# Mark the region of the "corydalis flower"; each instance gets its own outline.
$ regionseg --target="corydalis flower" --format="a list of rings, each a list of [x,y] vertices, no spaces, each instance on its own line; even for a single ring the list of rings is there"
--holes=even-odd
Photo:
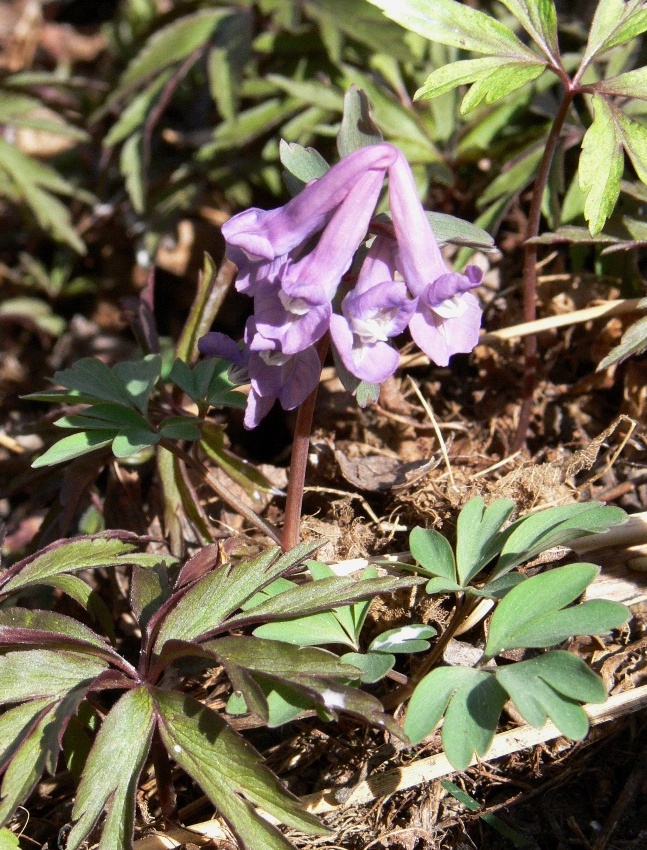
[[[482,273],[476,266],[468,266],[464,275],[451,272],[444,260],[424,210],[420,202],[411,170],[403,155],[398,152],[398,158],[389,171],[389,199],[395,235],[398,246],[397,265],[411,293],[418,298],[418,306],[409,323],[410,332],[417,345],[438,365],[446,366],[452,354],[469,352],[477,345],[480,326],[481,312],[477,299],[468,291],[481,283]]]
[[[236,383],[251,383],[244,419],[245,428],[255,428],[267,414],[277,399],[285,410],[291,410],[301,405],[318,384],[321,367],[320,359],[315,349],[311,348],[295,355],[286,355],[270,347],[260,351],[252,351],[246,344],[241,347],[228,336],[218,332],[210,332],[200,339],[198,345],[201,354],[214,357],[223,357],[231,362],[230,378]],[[255,330],[253,320],[249,320],[246,329],[246,339],[254,338]]]
[[[403,332],[416,309],[417,299],[410,299],[405,283],[395,280],[395,244],[393,240],[377,236],[374,240],[364,261],[355,288],[345,296],[341,305],[342,315],[333,315],[330,322],[331,336],[336,349],[347,370],[355,376],[371,383],[381,383],[394,373],[399,361],[398,352],[386,341]]]

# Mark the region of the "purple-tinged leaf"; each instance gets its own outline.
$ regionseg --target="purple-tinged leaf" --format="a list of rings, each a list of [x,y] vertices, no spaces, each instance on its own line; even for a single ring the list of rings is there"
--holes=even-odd
[[[314,816],[303,811],[300,804],[262,764],[261,756],[215,712],[191,697],[172,692],[155,689],[154,694],[161,737],[169,753],[182,768],[199,783],[211,801],[216,806],[247,850],[289,850],[293,846],[278,830],[256,813],[253,804],[288,825],[311,834],[326,834],[325,830]]]
[[[220,563],[220,550],[218,544],[210,544],[201,549],[184,564],[178,576],[175,587],[180,588],[193,582],[210,572]]]
[[[191,587],[175,605],[170,606],[159,631],[155,645],[155,651],[159,652],[165,642],[172,639],[191,640],[215,630],[250,597],[283,573],[293,568],[317,549],[320,543],[309,542],[301,544],[279,558],[279,548],[271,549],[254,558],[246,560],[234,566],[224,565],[206,576]]]
[[[0,718],[0,772],[5,766],[7,761],[12,757],[23,741],[39,721],[44,712],[48,712],[53,704],[52,698],[26,702],[4,712]]]
[[[37,784],[44,770],[54,776],[63,734],[69,720],[75,713],[86,692],[85,688],[77,687],[65,694],[61,700],[45,710],[36,724],[25,737],[9,763],[5,773],[0,791],[0,825],[6,822],[18,806],[22,804]]]
[[[60,574],[101,567],[112,567],[135,564],[146,568],[159,563],[171,564],[176,560],[167,555],[142,553],[135,551],[135,544],[106,534],[57,541],[14,565],[0,577],[0,593],[4,595],[15,590],[42,582]]]
[[[116,639],[112,617],[106,605],[96,591],[80,578],[73,575],[61,574],[50,579],[44,580],[43,584],[59,589],[72,598],[87,611],[90,615],[102,628],[112,642]]]
[[[0,705],[31,699],[50,697],[60,697],[70,691],[83,685],[89,686],[107,667],[107,662],[102,659],[74,652],[40,649],[36,650],[12,651],[0,656]]]
[[[0,610],[0,646],[6,646],[15,643],[25,645],[43,646],[45,644],[58,644],[81,650],[85,647],[108,651],[111,651],[105,640],[88,627],[71,617],[50,611],[32,610],[15,607]]]
[[[154,726],[153,704],[148,690],[142,687],[131,691],[122,696],[106,717],[89,755],[77,793],[72,815],[73,826],[66,845],[67,850],[76,850],[86,838],[97,822],[104,808],[108,810],[99,846],[100,850],[129,850],[132,846],[136,793],[139,776],[149,749]]]

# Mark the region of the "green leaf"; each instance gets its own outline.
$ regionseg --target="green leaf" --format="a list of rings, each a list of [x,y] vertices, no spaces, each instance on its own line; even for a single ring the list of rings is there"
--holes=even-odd
[[[587,702],[600,703],[605,701],[607,694],[602,680],[576,655],[560,650],[555,650],[529,660],[498,668],[495,675],[500,684],[507,692],[521,714],[528,723],[539,728],[550,718],[565,736],[575,739],[583,738],[588,730],[588,718],[578,703]]]
[[[619,195],[624,163],[622,137],[612,109],[600,95],[593,95],[594,120],[583,138],[578,173],[579,185],[586,198],[584,212],[591,234],[595,235],[601,231],[607,219],[612,213]]]
[[[288,142],[281,138],[279,145],[279,157],[284,169],[284,178],[290,192],[293,196],[297,194],[310,182],[323,176],[329,168],[324,158],[313,148],[306,148],[294,142]]]
[[[135,212],[140,215],[144,213],[146,205],[145,176],[143,172],[143,134],[141,130],[130,135],[121,148],[119,159],[120,172],[124,179],[126,189]]]
[[[60,574],[101,567],[113,567],[131,565],[150,567],[160,563],[173,564],[175,560],[167,555],[142,553],[135,551],[135,545],[114,537],[109,533],[92,537],[82,537],[56,541],[17,563],[0,575],[0,588],[3,595],[24,587],[45,582]]]
[[[108,147],[116,145],[138,130],[144,123],[155,103],[158,96],[171,77],[171,71],[159,75],[144,91],[132,98],[123,110],[118,120],[111,128],[103,140],[103,146]]]
[[[205,251],[202,271],[198,279],[197,291],[188,316],[176,345],[175,353],[177,358],[190,364],[198,358],[198,340],[209,331],[216,316],[233,281],[235,270],[233,264],[225,260],[217,268],[210,254]]]
[[[43,712],[47,713],[53,705],[53,700],[49,698],[38,700],[31,700],[4,711],[0,717],[0,770],[4,768],[34,726],[38,718]]]
[[[482,497],[475,497],[464,506],[459,515],[457,525],[456,560],[457,564],[458,580],[463,586],[467,585],[499,552],[503,541],[499,533],[501,528],[515,509],[515,503],[508,499],[498,499],[486,507]]]
[[[480,74],[463,99],[460,108],[461,114],[465,115],[483,101],[488,104],[493,104],[540,76],[546,68],[545,63],[516,62],[504,63],[500,62],[496,69]]]
[[[153,704],[148,689],[141,687],[132,690],[123,695],[105,718],[86,762],[72,812],[72,828],[67,838],[66,850],[76,850],[88,836],[105,808],[107,812],[99,844],[99,850],[111,850],[118,847],[127,850],[132,847],[135,809],[135,798],[139,776],[148,752],[154,726]]]
[[[490,251],[494,249],[495,245],[493,237],[486,231],[474,224],[448,214],[426,211],[426,215],[429,221],[436,239],[440,245],[451,244],[470,247],[485,251]]]
[[[341,679],[353,677],[358,672],[348,665],[342,664],[337,656],[324,650],[310,647],[299,647],[276,640],[268,640],[250,636],[233,636],[220,638],[205,643],[204,648],[215,654],[223,664],[232,663],[249,670],[288,681],[295,677],[311,675],[335,677]]]
[[[491,674],[465,667],[439,667],[427,674],[417,686],[410,700],[404,724],[404,731],[413,744],[418,743],[435,729],[441,718],[445,714],[442,734],[443,748],[453,767],[458,770],[464,770],[470,763],[474,753],[484,757],[491,744],[506,696],[502,688]]]
[[[201,447],[209,457],[213,460],[256,501],[260,501],[260,491],[274,495],[285,495],[284,491],[276,486],[259,470],[248,461],[238,457],[226,448],[225,441],[225,434],[222,426],[207,421],[202,427],[202,434]]]
[[[559,50],[557,26],[557,14],[553,0],[499,0],[517,19],[539,47],[551,58],[559,58]]]
[[[417,623],[413,623],[408,625],[397,627],[382,633],[373,640],[366,651],[381,653],[413,653],[425,651],[430,647],[427,638],[434,637],[438,633],[433,627]]]
[[[641,99],[647,99],[647,66],[626,72],[617,76],[604,79],[595,84],[595,90],[600,93],[617,96]]]
[[[19,836],[7,828],[4,827],[0,829],[0,850],[20,850]]]
[[[115,377],[124,387],[131,403],[142,413],[146,412],[150,396],[160,376],[162,364],[162,357],[158,354],[148,354],[136,360],[118,362],[111,370]]]
[[[411,531],[409,538],[409,545],[411,553],[420,566],[415,571],[426,576],[439,576],[455,582],[457,576],[456,571],[456,565],[453,550],[448,540],[436,530],[417,527]]]
[[[113,439],[111,448],[115,457],[122,458],[128,457],[142,450],[156,445],[159,441],[160,435],[147,429],[130,428],[122,429]]]
[[[340,661],[358,667],[362,672],[360,681],[366,684],[374,683],[381,680],[393,667],[396,661],[395,655],[381,652],[370,652],[364,653],[354,652],[350,652],[340,656]]]
[[[155,646],[157,653],[167,640],[175,639],[189,641],[214,630],[255,593],[284,572],[293,567],[315,550],[318,544],[310,542],[300,545],[279,557],[279,550],[275,547],[253,558],[242,562],[234,566],[224,565],[207,575],[191,588],[172,609],[161,626]]]
[[[92,647],[104,650],[108,649],[106,641],[91,629],[72,617],[50,611],[32,610],[16,607],[0,609],[0,645],[13,644],[18,637],[20,644],[32,643],[34,645],[42,645],[47,637],[44,633],[51,633],[49,642],[59,639],[61,643],[65,644],[65,637],[71,638],[75,642],[82,642]],[[83,583],[89,592],[89,586]]]
[[[626,520],[626,514],[620,508],[608,507],[596,502],[588,502],[551,508],[519,518],[506,532],[507,536],[501,550],[501,554],[491,578],[495,578],[543,551],[557,545],[563,545],[592,533],[601,533]]]
[[[159,424],[159,435],[164,438],[174,440],[198,441],[201,437],[201,432],[197,422],[194,418],[181,416],[169,417],[163,420]]]
[[[626,607],[618,603],[600,600],[587,602],[565,610],[565,606],[577,599],[600,571],[595,565],[579,563],[556,568],[528,579],[510,591],[499,603],[491,620],[485,652],[486,658],[491,658],[503,651],[517,648],[550,646],[575,635],[604,633],[625,623],[631,614]]]
[[[616,110],[614,114],[621,134],[623,146],[630,159],[638,177],[643,183],[647,183],[647,127],[631,119],[621,110]]]
[[[243,847],[253,850],[263,847],[269,850],[290,850],[291,844],[279,831],[256,813],[251,803],[286,824],[309,834],[326,834],[325,830],[314,816],[303,811],[300,804],[261,763],[261,756],[215,712],[196,700],[178,693],[155,689],[153,693],[159,720],[159,729],[163,742],[172,758],[197,782],[230,825]]]
[[[497,68],[501,65],[501,59],[497,56],[487,56],[476,59],[459,60],[443,66],[435,70],[428,76],[423,85],[415,92],[414,100],[425,100],[434,98],[454,89],[459,86],[472,83],[481,75]]]
[[[602,53],[639,35],[647,29],[647,11],[642,0],[599,0],[589,32],[589,36],[580,68],[583,69]]]
[[[130,407],[121,404],[101,403],[87,408],[81,413],[63,417],[55,421],[55,426],[63,428],[75,428],[87,430],[103,430],[114,427],[116,429],[136,427],[135,428],[152,430],[146,419]]]
[[[63,438],[54,444],[44,453],[32,462],[32,468],[38,468],[67,461],[109,445],[115,436],[115,430],[95,431],[86,431],[73,434]]]
[[[599,364],[596,371],[602,370],[615,363],[621,362],[633,354],[642,354],[647,348],[647,316],[633,323],[625,332],[622,337],[620,342]]]
[[[54,372],[53,382],[70,389],[83,395],[118,404],[131,405],[131,399],[122,383],[104,362],[96,358],[84,358],[79,360],[70,368]]]
[[[506,165],[505,169],[490,183],[478,199],[477,206],[482,208],[491,202],[503,197],[513,195],[523,190],[525,186],[533,180],[542,157],[544,149],[543,144],[534,144],[524,151],[520,153],[510,165]]]
[[[337,149],[341,158],[354,151],[367,146],[382,143],[383,136],[379,128],[373,119],[370,103],[366,93],[352,84],[344,96],[342,120],[337,138]]]
[[[466,50],[513,59],[536,61],[536,57],[514,34],[510,29],[491,16],[453,0],[368,0],[374,5],[383,10],[388,17],[410,30],[433,42],[438,42]]]
[[[120,80],[116,91],[112,96],[111,101],[122,97],[126,90],[139,85],[148,78],[183,60],[213,37],[214,32],[220,23],[232,13],[226,9],[205,9],[191,15],[187,15],[176,20],[155,32],[125,70]]]
[[[53,697],[60,698],[81,685],[88,685],[102,673],[108,666],[106,662],[99,658],[74,652],[42,649],[35,650],[12,651],[0,656],[0,705],[27,700]]]
[[[297,618],[290,620],[268,623],[258,626],[254,631],[254,635],[263,638],[286,642],[298,646],[314,646],[332,644],[342,644],[356,649],[356,644],[339,622],[333,613],[329,611],[324,611],[305,617]]]
[[[59,702],[39,711],[41,715],[36,724],[30,727],[13,754],[5,773],[0,791],[0,824],[5,823],[18,806],[22,804],[37,784],[45,769],[53,776],[55,774],[61,740],[70,717],[75,713],[85,693],[85,688],[77,687],[68,693],[62,694]]]

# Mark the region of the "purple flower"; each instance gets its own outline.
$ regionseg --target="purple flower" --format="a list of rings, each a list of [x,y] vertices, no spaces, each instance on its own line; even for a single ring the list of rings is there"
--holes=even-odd
[[[320,178],[311,182],[296,196],[282,207],[268,211],[254,208],[238,214],[223,225],[222,232],[226,242],[226,255],[240,268],[236,288],[253,295],[263,280],[274,280],[287,259],[297,261],[310,239],[325,227],[348,195],[363,177],[371,175],[381,183],[387,169],[397,156],[397,150],[390,144],[384,143],[359,149],[346,156]]]
[[[236,372],[235,378],[251,383],[244,419],[244,426],[250,429],[256,427],[278,399],[284,409],[291,410],[299,406],[317,386],[321,370],[321,364],[319,356],[314,348],[290,356],[273,349],[271,341],[267,341],[267,349],[253,352],[246,344],[241,348],[234,340],[222,333],[210,332],[199,340],[199,350],[203,355],[222,357],[230,360]],[[254,323],[250,318],[245,331],[246,340],[256,337]]]
[[[341,304],[342,316],[333,315],[330,324],[331,335],[340,358],[350,373],[363,380],[379,384],[395,372],[399,361],[398,352],[388,343],[388,339],[401,333],[407,326],[416,308],[417,299],[410,299],[405,283],[394,280],[395,268],[395,243],[391,239],[377,236],[374,240],[365,259],[355,288],[345,296]]]
[[[468,291],[481,283],[482,273],[476,266],[468,266],[464,275],[451,272],[444,260],[418,197],[412,173],[404,157],[400,153],[397,160],[389,171],[389,197],[394,229],[398,247],[397,265],[409,289],[418,299],[418,307],[409,324],[410,331],[415,342],[438,365],[447,365],[450,356],[455,353],[471,351],[477,343],[481,318],[481,311],[477,299]]]

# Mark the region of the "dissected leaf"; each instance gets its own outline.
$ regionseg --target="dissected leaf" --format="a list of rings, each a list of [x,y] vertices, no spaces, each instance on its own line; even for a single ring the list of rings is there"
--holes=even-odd
[[[468,767],[474,753],[484,757],[491,744],[506,696],[502,688],[490,673],[466,667],[441,667],[433,670],[423,678],[416,688],[410,700],[403,729],[413,744],[418,743],[435,729],[441,718],[445,715],[442,736],[444,750],[452,765],[459,771]]]
[[[67,693],[83,685],[87,686],[107,668],[107,662],[100,658],[76,652],[42,649],[12,651],[0,656],[0,705],[31,699],[51,697],[61,698]]]
[[[139,776],[147,755],[154,726],[153,703],[147,688],[141,687],[131,690],[122,696],[105,718],[87,759],[72,811],[72,828],[67,839],[67,850],[76,850],[90,833],[105,807],[107,813],[99,844],[99,850],[127,849],[132,847],[135,807],[135,798]]]
[[[162,624],[156,643],[156,652],[160,649],[165,641],[173,639],[188,641],[213,631],[257,591],[313,553],[318,544],[310,542],[299,545],[279,558],[279,548],[273,548],[256,557],[234,565],[222,565],[196,583],[173,608]]]
[[[495,103],[540,76],[547,66],[543,63],[533,62],[515,62],[503,63],[499,62],[498,67],[482,74],[476,79],[463,99],[461,106],[461,114],[466,114],[473,109],[483,101],[487,104]]]
[[[368,0],[374,5],[383,10],[388,17],[410,30],[417,33],[427,39],[474,52],[524,60],[536,60],[536,56],[507,27],[491,16],[454,0]]]
[[[12,607],[0,610],[0,645],[6,646],[16,643],[37,645],[52,644],[58,641],[65,645],[65,638],[71,638],[73,642],[83,643],[89,646],[103,650],[108,648],[105,640],[88,627],[71,617],[55,612]]]
[[[154,689],[154,696],[161,737],[170,755],[203,789],[211,801],[225,818],[245,848],[256,850],[261,847],[271,850],[289,850],[292,845],[278,830],[257,814],[251,804],[258,806],[284,823],[309,834],[326,834],[325,830],[314,816],[303,811],[299,803],[262,764],[260,755],[215,712],[191,697],[173,692]]]
[[[107,533],[95,536],[74,538],[55,542],[15,564],[0,577],[0,590],[3,594],[50,579],[58,574],[99,567],[109,567],[123,565],[153,566],[159,563],[173,564],[176,560],[167,555],[138,553],[134,543],[125,541]]]
[[[549,717],[565,736],[575,739],[582,738],[588,730],[588,718],[578,703],[586,702],[599,703],[606,699],[606,690],[600,677],[588,668],[584,661],[577,656],[557,649],[526,661],[516,663],[496,669],[496,678],[509,695],[525,720],[533,726],[541,727]]]
[[[601,95],[593,95],[594,120],[583,138],[578,173],[579,185],[586,198],[584,212],[592,235],[600,232],[615,206],[619,194],[624,165],[622,137],[612,109]]]
[[[41,455],[32,462],[32,468],[38,468],[59,463],[73,459],[108,446],[116,435],[114,430],[94,430],[75,433],[65,437],[55,443]]]
[[[553,645],[575,635],[603,633],[624,624],[630,616],[629,610],[621,604],[604,600],[594,600],[566,609],[564,608],[579,597],[598,574],[599,568],[594,565],[578,563],[556,568],[528,579],[514,588],[499,602],[491,621],[485,652],[486,658],[491,658],[505,650],[527,647],[543,647]]]
[[[621,134],[623,146],[639,178],[643,183],[647,183],[647,127],[643,124],[631,119],[621,110],[615,110],[614,114]]]
[[[459,515],[457,525],[456,560],[457,565],[458,581],[464,586],[486,566],[501,549],[503,540],[499,532],[516,507],[514,501],[507,499],[498,499],[486,507],[482,497],[475,497],[464,506]]]
[[[647,11],[642,0],[600,0],[597,5],[595,14],[589,31],[589,35],[584,55],[581,62],[581,67],[586,67],[591,61],[602,53],[639,35],[647,29]]]
[[[605,505],[595,502],[588,502],[551,508],[520,518],[506,532],[507,536],[491,578],[495,578],[551,547],[566,544],[589,534],[602,532],[625,521],[626,515],[622,509]]]
[[[559,49],[557,29],[557,15],[554,0],[499,0],[520,22],[524,28],[531,36],[537,45],[551,58],[559,58]]]

